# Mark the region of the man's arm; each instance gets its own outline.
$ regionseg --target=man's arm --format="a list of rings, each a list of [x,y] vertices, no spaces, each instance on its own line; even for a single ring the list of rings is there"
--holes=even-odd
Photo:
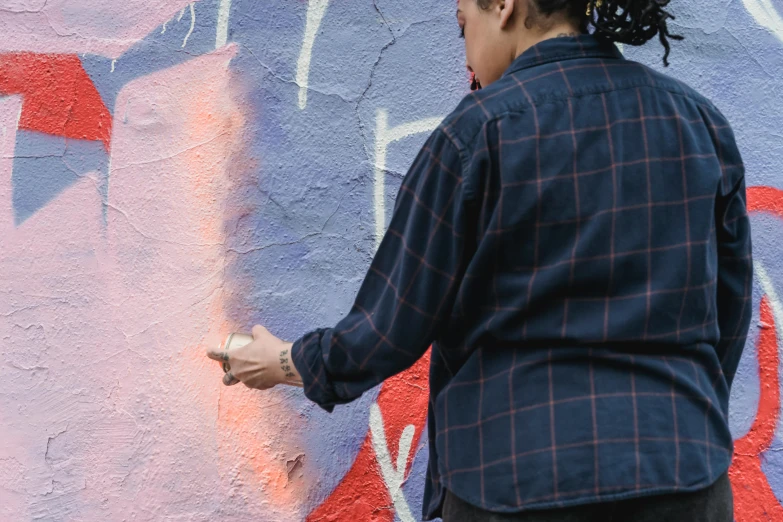
[[[425,353],[449,315],[466,265],[464,210],[465,200],[460,151],[439,128],[432,134],[419,153],[401,186],[390,226],[376,254],[349,314],[333,328],[317,330],[306,335],[292,345],[292,359],[303,380],[306,396],[329,411],[337,404],[350,402],[385,379],[410,367]]]
[[[723,177],[716,202],[716,228],[718,247],[717,307],[720,336],[716,349],[727,384],[731,386],[745,345],[752,314],[752,285],[753,271],[750,223],[747,211],[744,167],[730,127],[724,121],[722,126],[710,126],[723,172]]]

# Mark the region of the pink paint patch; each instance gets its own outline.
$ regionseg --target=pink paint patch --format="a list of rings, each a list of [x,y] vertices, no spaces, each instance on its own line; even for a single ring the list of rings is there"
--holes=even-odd
[[[118,389],[112,396],[115,405],[154,432],[155,442],[138,450],[132,460],[148,470],[149,478],[139,482],[137,492],[144,497],[144,509],[161,515],[178,512],[182,497],[194,499],[193,507],[202,502],[220,502],[218,456],[215,446],[215,427],[221,371],[202,357],[202,341],[212,328],[220,325],[224,259],[222,225],[224,162],[242,125],[230,96],[228,64],[237,50],[233,46],[131,82],[118,94],[111,160],[107,240],[108,286],[111,298],[108,314],[123,352],[113,359],[120,366],[112,375]],[[116,514],[140,510],[133,496],[124,495],[112,506]],[[103,452],[117,455],[115,435],[99,441]],[[194,110],[213,113],[211,121],[194,117]],[[103,470],[114,470],[112,463],[107,462]],[[182,483],[184,476],[200,478]]]
[[[0,51],[27,51],[45,53],[90,53],[116,58],[155,28],[173,17],[191,2],[187,0],[125,0],[121,2],[114,0],[28,0],[24,1],[0,0],[0,9],[4,15],[0,19]]]
[[[116,336],[103,319],[103,304],[108,298],[99,268],[102,232],[101,201],[97,183],[97,173],[89,173],[60,194],[18,228],[14,229],[10,208],[11,168],[7,160],[0,159],[0,206],[3,210],[0,226],[0,337],[3,346],[0,370],[0,394],[10,399],[0,404],[0,462],[24,471],[13,476],[13,491],[24,491],[24,504],[3,520],[35,519],[39,518],[72,519],[70,512],[88,468],[97,461],[91,453],[91,442],[99,438],[107,420],[99,414],[108,390],[100,364],[95,364]],[[13,506],[14,495],[8,492],[0,479],[0,506]],[[16,99],[10,117],[21,109]],[[0,108],[3,120],[8,121],[8,113]],[[2,148],[10,145],[7,135]],[[12,461],[2,461],[5,455],[11,456]]]
[[[12,490],[0,479],[0,520],[159,520],[173,517],[211,515],[229,493],[234,474],[220,480],[247,457],[218,451],[219,441],[227,440],[218,423],[221,370],[203,355],[203,339],[227,323],[221,309],[224,265],[223,216],[227,159],[240,137],[244,121],[231,96],[229,63],[237,49],[231,46],[128,84],[120,94],[114,129],[108,223],[104,228],[98,173],[87,173],[15,230],[10,210],[12,163],[16,126],[23,105],[18,95],[0,100],[0,286],[0,334],[3,362],[0,366],[0,393],[9,399],[0,403],[0,473],[15,473]],[[230,508],[242,518],[258,518],[269,503],[249,481],[243,502],[232,498]]]
[[[27,495],[19,479],[23,474],[28,461],[24,452],[27,441],[22,432],[8,428],[13,424],[13,417],[4,411],[0,411],[0,476],[0,520],[30,519],[29,514],[26,509]],[[22,107],[21,96],[0,98],[0,252],[4,252],[8,248],[9,238],[13,230],[11,179],[17,125]],[[0,318],[13,311],[8,299],[0,298]],[[6,389],[6,372],[0,369],[0,379],[4,379],[0,385],[0,392]],[[0,253],[0,265],[4,270],[6,266],[2,261],[4,254]],[[0,296],[6,297],[2,292],[5,288],[0,282]],[[4,325],[0,322],[0,338],[2,334]]]

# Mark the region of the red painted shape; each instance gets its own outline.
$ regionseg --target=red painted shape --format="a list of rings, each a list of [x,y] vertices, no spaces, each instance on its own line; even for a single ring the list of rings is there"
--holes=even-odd
[[[756,186],[747,188],[747,207],[749,212],[765,212],[770,213],[778,217],[783,218],[783,190],[771,187],[763,186]]]
[[[108,151],[111,136],[112,118],[100,95],[76,55],[21,53],[0,54],[0,95],[22,95],[23,102],[19,128],[69,138],[102,141]]]
[[[324,502],[307,517],[307,522],[394,522],[393,503],[380,471],[372,444],[371,435],[368,431],[354,463],[339,485]],[[380,391],[377,401],[381,411],[392,463],[396,462],[399,441],[405,427],[412,424],[416,428],[410,457],[407,464],[406,477],[409,472],[426,420],[428,400],[428,372],[430,352],[408,370],[387,380]]]
[[[758,342],[758,355],[760,390],[760,397],[756,418],[749,432],[743,437],[735,442],[735,453],[730,472],[734,496],[736,522],[783,521],[783,509],[775,496],[761,467],[761,454],[769,448],[773,439],[779,417],[780,405],[778,368],[779,364],[778,345],[776,335],[776,327],[769,300],[765,295],[761,304],[761,315],[762,329]]]

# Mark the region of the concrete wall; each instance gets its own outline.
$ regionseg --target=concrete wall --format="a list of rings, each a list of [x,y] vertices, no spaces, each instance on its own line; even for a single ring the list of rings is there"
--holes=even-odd
[[[262,323],[289,340],[314,327],[333,324],[348,310],[386,221],[399,181],[426,135],[468,90],[453,1],[427,0],[113,0],[0,0],[0,429],[0,520],[252,520],[413,521],[420,512],[425,457],[426,361],[329,416],[288,388],[259,394],[240,387],[223,389],[219,366],[203,357],[203,346],[217,342],[226,332]],[[733,123],[747,162],[757,264],[754,325],[732,396],[731,422],[738,449],[733,472],[738,521],[783,520],[783,432],[780,428],[779,326],[783,321],[782,159],[783,3],[777,0],[675,0],[676,29],[688,39],[675,45],[670,71],[713,98]],[[653,43],[647,49],[625,48],[629,57],[659,66],[661,49]]]

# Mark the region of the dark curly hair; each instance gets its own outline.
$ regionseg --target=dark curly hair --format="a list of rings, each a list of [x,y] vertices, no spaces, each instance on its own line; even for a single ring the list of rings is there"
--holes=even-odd
[[[683,40],[682,36],[668,33],[667,20],[674,20],[674,16],[664,9],[671,0],[527,0],[533,11],[525,21],[525,26],[530,27],[538,21],[538,14],[545,18],[561,13],[571,20],[577,22],[582,32],[588,32],[591,26],[595,36],[609,41],[636,46],[642,45],[657,35],[665,50],[663,61],[665,67],[669,65],[668,59],[670,52],[669,40]],[[489,8],[493,0],[477,0],[478,6],[484,9]]]

